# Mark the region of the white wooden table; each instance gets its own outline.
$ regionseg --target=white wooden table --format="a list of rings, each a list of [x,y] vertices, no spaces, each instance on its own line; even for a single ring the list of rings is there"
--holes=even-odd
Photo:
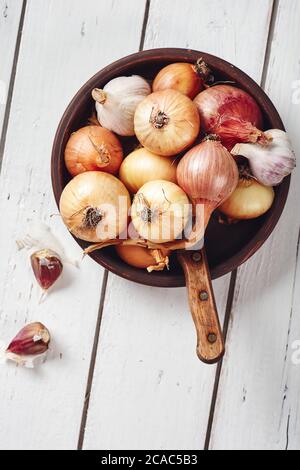
[[[72,240],[58,217],[49,217],[57,212],[52,195],[49,166],[54,133],[62,113],[72,96],[86,80],[105,65],[136,50],[170,46],[191,48],[209,52],[228,60],[244,70],[265,88],[280,112],[299,155],[300,101],[300,2],[296,0],[68,0],[0,0],[0,157],[2,161],[0,191],[1,228],[0,233],[0,339],[8,342],[25,323],[38,320],[48,325],[54,339],[52,356],[44,366],[32,371],[11,364],[0,367],[0,449],[74,449],[78,447],[86,449],[300,449],[300,356],[295,349],[300,339],[300,264],[298,259],[300,215],[299,210],[300,189],[299,172],[295,172],[287,207],[277,229],[261,251],[237,272],[214,283],[220,314],[227,330],[227,354],[219,368],[202,365],[195,356],[195,335],[184,289],[171,290],[142,287],[106,273],[90,259],[86,259],[79,270],[68,268],[62,281],[43,304],[38,303],[40,293],[33,278],[26,253],[17,251],[15,241],[25,228],[28,220],[39,218],[48,223],[74,256],[80,256],[80,250]]]

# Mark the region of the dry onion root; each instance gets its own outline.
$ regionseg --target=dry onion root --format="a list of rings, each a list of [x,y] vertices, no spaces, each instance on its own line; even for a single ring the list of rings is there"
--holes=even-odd
[[[117,253],[122,260],[126,263],[134,267],[141,269],[146,269],[150,273],[154,271],[162,271],[166,268],[169,269],[169,250],[159,250],[157,249],[153,250],[137,246],[116,245],[116,249]]]
[[[180,249],[184,249],[186,241],[185,239],[181,240],[176,240],[172,242],[166,243],[154,243],[148,240],[140,238],[132,239],[124,239],[117,238],[113,239],[107,240],[106,241],[93,244],[86,248],[83,252],[84,257],[98,250],[103,249],[107,247],[114,246],[129,246],[140,247],[145,248],[151,250],[167,250],[174,251]]]

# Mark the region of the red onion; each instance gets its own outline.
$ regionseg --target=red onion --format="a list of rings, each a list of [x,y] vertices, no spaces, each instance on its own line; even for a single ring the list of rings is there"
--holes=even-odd
[[[223,144],[229,151],[233,148],[235,144],[243,142],[264,142],[268,140],[261,130],[263,126],[263,119],[261,111],[255,100],[246,92],[238,88],[227,85],[215,85],[198,94],[194,101],[200,114],[202,128],[205,133],[211,133],[216,134],[220,137]]]
[[[203,236],[212,212],[230,196],[236,188],[239,180],[238,167],[232,156],[221,143],[216,135],[210,135],[201,144],[194,147],[186,153],[179,163],[177,169],[177,178],[179,186],[183,189],[190,198],[193,204],[195,213],[198,217],[194,228],[193,241],[197,243]],[[201,219],[198,211],[201,207],[205,208]]]

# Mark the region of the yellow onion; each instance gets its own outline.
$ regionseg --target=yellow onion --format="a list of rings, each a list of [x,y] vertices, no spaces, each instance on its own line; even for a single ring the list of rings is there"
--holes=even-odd
[[[115,248],[120,258],[127,264],[136,268],[141,269],[146,269],[150,272],[155,271],[161,271],[168,267],[170,250],[153,250],[145,248],[138,246],[133,246],[119,245]]]
[[[138,106],[135,113],[134,122],[135,132],[138,139],[142,145],[150,151],[159,155],[168,156],[173,156],[186,149],[193,144],[199,134],[200,126],[200,119],[199,114],[195,105],[188,97],[175,90],[165,90],[150,94]]]
[[[271,207],[273,203],[275,195],[273,187],[263,185],[251,177],[246,177],[242,176],[239,180],[238,186],[228,199],[219,207],[219,210],[229,218],[236,220],[244,220],[253,219],[261,216],[267,212]]]
[[[155,243],[164,243],[174,240],[181,235],[189,219],[189,199],[181,188],[174,183],[162,180],[147,182],[137,193],[132,204],[131,213],[132,222],[136,230],[141,237]]]
[[[153,153],[144,148],[140,148],[129,154],[124,160],[120,168],[119,176],[121,180],[132,194],[134,194],[147,182],[160,179],[176,183],[177,181],[176,175],[177,163],[175,159],[166,158]]]
[[[101,170],[113,174],[117,173],[123,159],[123,151],[121,143],[115,135],[110,131],[99,126],[87,126],[73,133],[68,142],[65,151],[65,160],[66,166],[70,174],[74,176],[87,171],[94,171]]]
[[[71,180],[65,188],[61,196],[60,203],[60,212],[64,222],[72,234],[85,241],[96,242],[104,241],[113,238],[115,238],[127,228],[128,218],[128,212],[130,205],[130,197],[125,185],[115,177],[107,173],[97,171],[82,173]]]
[[[197,94],[203,90],[206,80],[211,76],[211,72],[205,62],[201,58],[195,64],[187,63],[173,63],[163,68],[156,76],[153,83],[153,91],[155,92],[170,89],[177,90],[192,99],[194,99]]]

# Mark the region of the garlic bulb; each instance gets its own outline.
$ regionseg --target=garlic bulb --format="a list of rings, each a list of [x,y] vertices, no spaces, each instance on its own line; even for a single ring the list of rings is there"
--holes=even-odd
[[[262,145],[258,143],[238,144],[235,146],[231,152],[234,156],[240,155],[246,157],[249,161],[251,170],[254,177],[262,184],[268,186],[276,186],[280,184],[284,178],[290,174],[296,166],[296,158],[292,148],[292,145],[288,137],[286,132],[277,129],[273,129],[265,132],[265,134],[271,141],[265,145]]]
[[[116,133],[122,136],[134,136],[134,117],[135,111],[139,103],[147,96],[151,93],[151,87],[145,79],[137,75],[128,77],[122,76],[112,80],[102,89],[95,88],[92,93],[93,98],[96,102],[96,108],[98,120],[103,127]]]

